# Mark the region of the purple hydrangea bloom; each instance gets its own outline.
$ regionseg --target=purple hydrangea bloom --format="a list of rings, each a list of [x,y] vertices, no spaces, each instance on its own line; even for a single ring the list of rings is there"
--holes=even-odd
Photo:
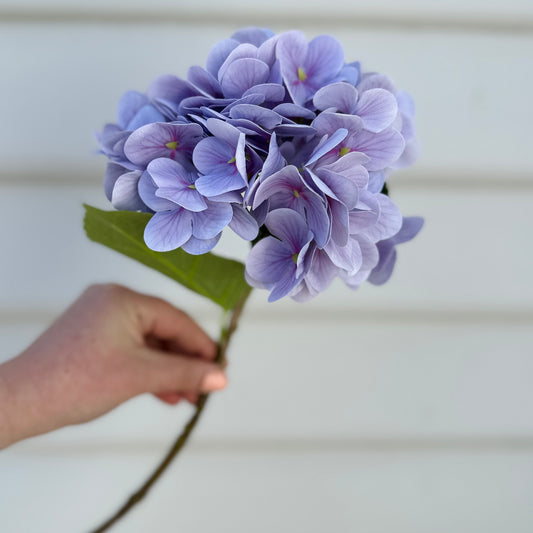
[[[271,291],[269,298],[271,302],[279,299],[291,292],[297,284],[301,282],[309,267],[309,261],[313,253],[313,235],[303,217],[291,209],[284,208],[271,211],[266,218],[265,224],[271,235],[263,239],[252,248],[246,262],[246,274],[248,282],[255,287],[266,288]]]
[[[422,225],[420,217],[404,217],[387,194],[386,180],[393,169],[411,164],[419,153],[414,128],[414,106],[409,94],[399,90],[386,75],[364,72],[359,62],[345,63],[342,47],[334,37],[322,35],[308,41],[301,32],[293,31],[277,35],[263,28],[243,28],[213,47],[204,66],[191,66],[185,80],[171,74],[160,76],[151,83],[146,94],[130,90],[119,100],[117,124],[107,124],[98,136],[101,151],[109,160],[104,181],[105,194],[116,209],[153,213],[145,229],[145,243],[158,252],[181,248],[190,254],[203,254],[215,248],[225,227],[254,244],[246,262],[246,277],[251,286],[269,289],[271,301],[287,296],[302,302],[324,291],[337,276],[354,290],[366,280],[378,285],[389,279],[396,259],[395,246],[414,237]]]

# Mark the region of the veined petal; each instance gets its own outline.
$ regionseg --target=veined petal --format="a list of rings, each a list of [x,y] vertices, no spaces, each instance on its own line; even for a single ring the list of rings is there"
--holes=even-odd
[[[222,96],[222,90],[219,82],[211,73],[199,66],[191,66],[188,71],[188,80],[196,87],[205,94],[214,97],[218,97]]]
[[[285,89],[283,86],[276,83],[265,83],[256,85],[247,90],[243,93],[243,97],[250,95],[255,95],[259,94],[263,97],[263,101],[271,103],[282,102],[285,96]]]
[[[382,131],[391,125],[396,117],[398,112],[398,106],[395,96],[390,92],[380,88],[376,88],[363,92],[360,96],[357,106],[356,114],[363,119],[364,128],[369,131],[376,133]]]
[[[257,237],[259,228],[257,222],[242,205],[236,204],[231,204],[233,211],[233,216],[229,224],[229,227],[242,238],[247,241],[251,241]]]
[[[256,85],[267,83],[269,77],[270,71],[269,67],[263,62],[257,59],[251,58],[242,58],[234,61],[229,65],[220,79],[220,83],[225,97],[238,98],[242,96],[247,90]]]
[[[201,255],[206,253],[212,250],[216,245],[219,241],[222,233],[220,233],[211,239],[198,239],[192,235],[187,242],[182,245],[182,249],[188,253],[192,255]]]
[[[137,91],[127,91],[120,99],[118,105],[118,124],[122,130],[129,130],[128,125],[142,107],[148,103],[148,100],[147,96]]]
[[[220,173],[214,174],[208,174],[200,177],[195,183],[197,190],[204,196],[208,198],[214,196],[218,196],[231,191],[235,191],[243,189],[247,184],[235,169],[228,169],[228,173],[224,174]]]
[[[375,268],[371,272],[368,278],[369,282],[375,285],[381,285],[388,281],[392,273],[397,257],[397,253],[393,245],[386,241],[385,243],[378,243],[377,245],[379,253],[379,261]]]
[[[192,213],[193,221],[193,227],[192,232],[193,236],[199,239],[212,239],[228,225],[232,218],[233,212],[231,205],[223,203],[211,202],[207,201],[207,209],[199,212]]]
[[[389,197],[383,194],[377,194],[376,197],[380,207],[379,216],[375,224],[365,230],[364,233],[366,237],[375,242],[387,239],[398,233],[402,225],[402,215],[398,208]]]
[[[289,246],[291,251],[291,256],[295,253],[299,253],[303,246],[310,242],[312,235],[307,224],[302,216],[294,210],[286,208],[280,208],[268,213],[265,223],[271,234],[277,237]]]
[[[117,180],[120,176],[128,171],[128,169],[121,165],[117,163],[109,162],[107,165],[104,180],[104,190],[107,198],[110,202],[111,200],[114,186]]]
[[[148,207],[154,211],[170,211],[176,209],[177,205],[173,202],[167,199],[156,196],[157,186],[148,172],[146,170],[139,179],[138,184],[138,191],[142,200]]]
[[[263,284],[274,283],[278,281],[289,268],[294,272],[296,267],[292,259],[293,252],[287,245],[274,237],[268,236],[258,242],[250,251],[246,260],[246,271],[247,275]]]
[[[131,134],[125,144],[124,151],[127,157],[134,163],[141,166],[145,166],[151,161],[159,157],[168,157],[174,159],[178,153],[190,154],[195,146],[201,140],[203,132],[201,126],[197,124],[187,124],[153,123],[144,126],[138,129]]]
[[[328,81],[332,81],[344,65],[344,52],[341,45],[338,40],[331,36],[327,35],[320,35],[311,40],[308,47],[306,61],[306,66],[308,70],[308,76],[313,78],[316,87],[323,85]]]
[[[353,150],[364,152],[371,159],[365,166],[370,171],[378,171],[390,166],[398,159],[404,150],[405,144],[403,137],[399,132],[393,129],[389,129],[379,133],[373,133],[365,131],[360,132],[354,140]]]
[[[112,205],[118,210],[139,211],[145,211],[147,210],[146,206],[139,196],[138,187],[139,179],[142,173],[141,171],[133,171],[122,174],[117,180],[114,186],[111,201]]]
[[[345,128],[339,128],[325,140],[318,145],[311,155],[306,165],[311,165],[317,161],[321,157],[327,153],[332,150],[344,140],[348,134],[348,130]]]
[[[220,68],[230,54],[241,43],[234,39],[225,39],[218,42],[214,45],[209,53],[206,64],[207,71],[216,78],[218,78],[218,73]]]
[[[322,111],[328,109],[334,112],[339,112],[347,114],[351,114],[355,109],[358,97],[358,93],[354,86],[348,83],[342,82],[337,82],[321,87],[315,94],[313,98],[313,103],[316,108]]]
[[[232,161],[235,157],[235,147],[215,137],[208,137],[201,140],[197,145],[193,153],[193,162],[198,171],[204,174],[218,173],[229,172],[235,172],[235,165]]]
[[[192,214],[180,207],[175,210],[156,213],[149,221],[145,229],[144,235],[144,239],[148,247],[155,251],[165,252],[178,248],[188,240],[192,233]]]
[[[244,118],[252,121],[264,128],[268,130],[272,130],[282,122],[282,117],[277,113],[269,109],[263,108],[259,106],[247,104],[241,104],[233,107],[230,112],[230,117],[234,119]]]

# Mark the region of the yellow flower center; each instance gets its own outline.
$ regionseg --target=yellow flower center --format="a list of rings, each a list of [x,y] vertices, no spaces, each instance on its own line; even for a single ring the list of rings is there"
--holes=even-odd
[[[351,149],[348,147],[342,147],[339,151],[339,157],[341,157],[349,153],[350,153]]]
[[[303,67],[299,67],[298,70],[298,78],[301,82],[305,82],[307,79],[307,75]]]
[[[172,141],[165,144],[166,147],[171,150],[176,150],[178,145],[178,142],[176,141]]]
[[[299,192],[295,189],[294,188],[293,193],[296,198],[299,198],[300,196]]]
[[[234,157],[227,162],[228,164],[232,164],[236,162],[236,157]]]
[[[295,264],[297,263],[298,257],[298,253],[294,253],[296,254],[293,254],[292,259]]]

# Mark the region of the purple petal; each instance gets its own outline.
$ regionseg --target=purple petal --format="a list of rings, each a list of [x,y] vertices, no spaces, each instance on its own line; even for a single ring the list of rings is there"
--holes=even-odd
[[[228,225],[232,218],[233,212],[231,205],[223,203],[211,202],[207,201],[207,209],[203,211],[192,213],[193,221],[193,236],[199,239],[212,239]]]
[[[333,112],[338,112],[350,114],[355,110],[358,94],[357,90],[350,84],[342,82],[338,82],[320,88],[313,97],[313,103],[316,108],[322,111],[327,109]]]
[[[299,253],[303,246],[311,240],[312,235],[303,217],[294,210],[286,208],[281,208],[270,212],[267,216],[265,223],[271,234],[275,236],[288,245],[293,253]]]
[[[207,71],[216,78],[218,78],[218,73],[220,68],[232,51],[239,46],[239,41],[232,39],[225,39],[215,44],[209,53],[206,64]]]
[[[142,107],[148,103],[148,99],[147,96],[137,91],[127,91],[120,99],[118,105],[118,124],[122,130],[129,130],[128,125]]]
[[[116,181],[113,191],[111,201],[116,210],[139,211],[146,211],[146,206],[139,196],[138,187],[139,179],[142,173],[141,171],[133,171],[122,174]]]
[[[260,60],[252,58],[242,58],[234,61],[229,65],[220,79],[221,86],[225,97],[239,98],[249,89],[254,86],[260,84],[264,84],[268,79],[270,71],[268,66]]]
[[[362,93],[357,104],[357,109],[356,113],[363,119],[364,127],[367,130],[376,133],[382,131],[391,125],[398,113],[398,108],[396,99],[392,93],[380,88],[371,89]]]
[[[254,105],[246,104],[241,104],[233,107],[230,112],[230,117],[234,119],[244,118],[252,121],[256,123],[260,126],[268,130],[272,130],[282,122],[282,117],[277,113],[271,110]]]
[[[403,137],[399,132],[393,129],[389,129],[377,134],[365,131],[360,132],[354,140],[354,150],[365,153],[371,159],[365,166],[370,171],[376,171],[381,170],[391,165],[397,160],[404,150],[405,144]]]
[[[128,130],[135,130],[145,125],[150,124],[157,122],[165,122],[165,116],[152,105],[144,105],[132,119],[128,124]]]
[[[189,68],[188,75],[188,79],[191,83],[205,94],[215,97],[222,96],[222,90],[218,81],[211,73],[199,66],[193,66]]]
[[[296,267],[292,259],[293,252],[287,245],[274,237],[268,236],[257,243],[250,251],[246,260],[246,272],[248,276],[262,284],[274,283],[278,281],[289,268],[294,272]]]
[[[210,174],[202,176],[195,183],[196,187],[201,194],[207,197],[217,196],[232,191],[236,191],[242,189],[246,186],[246,183],[240,175],[236,172],[231,172],[231,174],[229,169],[227,174]]]
[[[223,120],[209,118],[206,125],[210,133],[218,139],[225,142],[231,146],[236,147],[238,143],[241,133],[238,129],[232,126]]]
[[[348,130],[344,128],[340,128],[336,131],[323,142],[321,142],[313,152],[310,157],[306,164],[307,165],[311,165],[327,153],[332,150],[344,140],[348,134]]]
[[[187,242],[182,245],[182,249],[188,253],[192,255],[201,255],[206,253],[212,250],[220,240],[221,234],[220,232],[218,235],[211,239],[198,239],[192,235]]]
[[[227,168],[229,172],[235,172],[235,164],[229,161],[235,158],[235,147],[214,137],[207,137],[199,142],[195,148],[193,154],[193,162],[198,171],[204,174],[216,173],[221,173],[223,168]]]
[[[320,250],[316,250],[313,257],[312,266],[305,276],[305,283],[312,288],[311,292],[316,294],[327,289],[338,273],[338,269],[331,261],[324,251]]]
[[[269,149],[267,157],[264,162],[261,172],[260,176],[260,180],[263,180],[282,169],[286,164],[286,162],[279,150],[276,133],[273,133],[270,140]]]
[[[396,95],[397,90],[395,86],[391,80],[386,75],[374,73],[370,73],[363,76],[360,83],[356,86],[360,93],[374,88],[382,88]]]
[[[172,250],[180,247],[189,239],[192,233],[192,214],[181,208],[175,209],[177,210],[156,213],[150,220],[145,228],[144,239],[148,247],[155,251],[163,252]]]
[[[148,172],[146,170],[141,176],[138,183],[138,191],[142,200],[148,207],[154,211],[169,211],[177,208],[176,204],[167,199],[161,198],[156,195],[157,186]]]
[[[153,80],[147,91],[147,95],[150,100],[154,102],[161,102],[171,109],[174,113],[178,113],[179,105],[183,99],[200,94],[196,88],[188,82],[173,75],[162,75]]]
[[[244,28],[234,33],[231,38],[242,43],[248,43],[252,44],[257,47],[258,47],[274,35],[272,31],[266,28],[248,27],[249,28]]]
[[[401,228],[396,235],[393,236],[391,240],[392,240],[394,244],[399,244],[407,242],[413,239],[419,232],[423,226],[425,220],[421,217],[412,216],[414,217],[404,217]]]
[[[282,116],[288,118],[301,118],[309,120],[313,120],[317,116],[313,111],[302,106],[291,103],[283,103],[273,108],[273,110]]]
[[[271,303],[280,299],[285,296],[289,294],[299,282],[299,280],[297,280],[291,267],[287,269],[283,276],[277,282],[273,288],[269,296],[268,301]]]
[[[328,35],[322,35],[314,38],[309,44],[306,61],[306,66],[309,72],[308,75],[318,82],[318,86],[323,85],[327,81],[332,80],[338,73],[344,65],[344,52],[338,40]]]
[[[375,285],[381,285],[388,281],[392,273],[397,257],[397,253],[393,246],[386,245],[382,247],[381,243],[378,243],[378,247],[380,259],[376,267],[371,272],[368,278],[369,282]]]
[[[312,136],[316,133],[316,129],[311,126],[306,125],[302,124],[283,124],[278,126],[273,130],[280,136],[284,136],[303,137]]]
[[[249,213],[249,212],[240,205],[236,204],[232,204],[233,214],[229,227],[242,238],[247,241],[251,241],[257,237],[259,228],[256,221]]]
[[[114,186],[117,180],[120,176],[129,171],[124,167],[116,163],[111,162],[107,164],[104,180],[104,190],[107,198],[110,202],[112,195]]]
[[[148,165],[147,170],[150,174],[153,181],[158,187],[155,193],[156,197],[165,198],[190,211],[202,211],[207,207],[203,198],[194,186],[194,180],[196,175],[190,173],[180,164],[170,159],[160,158],[153,161]]]
[[[368,172],[369,181],[368,179],[368,191],[375,194],[381,192],[385,183],[385,176],[383,171]]]
[[[350,235],[359,234],[375,224],[379,218],[380,207],[377,199],[374,195],[362,190],[359,195],[358,202],[355,209],[349,212]]]
[[[250,95],[261,95],[264,102],[274,103],[278,102],[282,102],[285,96],[285,88],[281,85],[274,83],[267,83],[263,84],[255,85],[243,93],[243,97]]]
[[[355,273],[361,268],[363,261],[363,255],[358,241],[352,238],[349,238],[344,245],[340,245],[330,240],[324,249],[333,264],[347,273]]]
[[[200,125],[196,124],[183,124],[155,123],[146,125],[138,129],[131,134],[125,144],[124,149],[126,155],[132,162],[140,166],[146,166],[150,161],[159,157],[167,157],[175,159],[181,154],[185,154],[189,155],[202,137],[203,131]]]
[[[375,242],[390,238],[398,232],[402,225],[402,215],[398,208],[389,197],[383,194],[377,194],[376,197],[380,206],[379,217],[374,225],[366,229],[364,233],[366,237]]]

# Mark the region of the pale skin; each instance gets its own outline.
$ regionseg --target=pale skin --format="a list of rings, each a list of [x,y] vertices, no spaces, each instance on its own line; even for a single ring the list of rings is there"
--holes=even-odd
[[[96,285],[87,289],[56,322],[20,355],[0,365],[0,449],[26,438],[45,433],[64,426],[90,421],[108,412],[128,399],[143,393],[151,393],[167,403],[174,404],[183,399],[196,403],[199,394],[224,388],[227,382],[225,372],[213,362],[216,354],[216,345],[204,331],[186,314],[160,299],[140,294],[118,285]]]

